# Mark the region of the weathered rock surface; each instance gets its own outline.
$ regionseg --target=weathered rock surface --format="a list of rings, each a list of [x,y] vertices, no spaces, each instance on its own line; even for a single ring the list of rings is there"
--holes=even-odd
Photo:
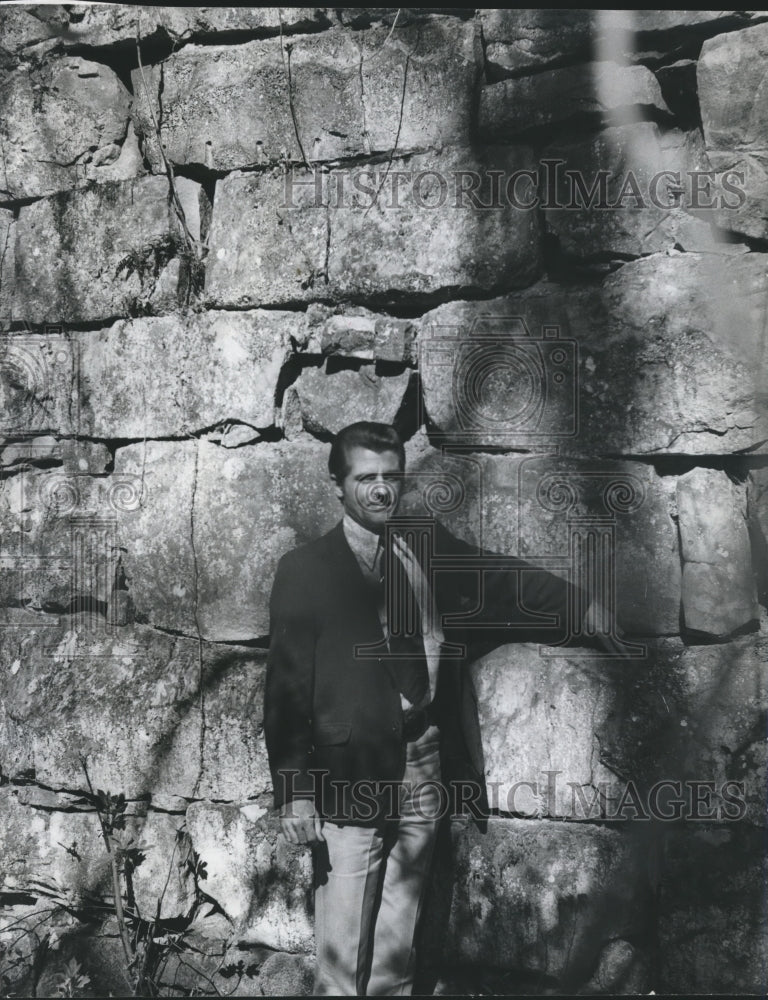
[[[445,502],[435,490],[431,510],[457,535],[495,552],[519,556],[566,578],[571,572],[575,583],[596,589],[595,578],[585,574],[588,562],[584,538],[592,531],[600,536],[606,529],[604,518],[611,519],[616,538],[606,543],[615,575],[618,620],[627,631],[642,634],[676,634],[679,628],[680,570],[676,527],[671,516],[674,508],[665,483],[649,466],[634,462],[593,461],[578,462],[554,456],[469,455],[440,457],[434,450],[409,462],[412,477],[403,506],[414,513],[424,509],[418,495],[445,482]],[[601,598],[606,607],[611,602],[604,593]]]
[[[3,681],[0,696],[2,771],[10,776],[31,774],[44,786],[76,791],[87,787],[82,761],[86,762],[93,786],[134,799],[143,797],[165,808],[183,808],[185,798],[208,796],[221,800],[239,800],[267,793],[271,785],[261,730],[264,651],[212,646],[138,626],[107,630],[105,620],[84,615],[22,623],[17,611],[15,626],[0,630]]]
[[[705,802],[701,809],[702,819],[708,815],[715,819],[745,819],[749,824],[766,825],[766,717],[768,713],[768,687],[765,676],[766,636],[764,630],[756,636],[746,636],[726,645],[692,646],[684,650],[675,669],[680,681],[676,712],[680,719],[675,740],[659,747],[660,770],[665,777],[714,783],[709,805]],[[730,804],[723,798],[725,782],[739,782],[724,791],[733,800]]]
[[[15,226],[13,212],[5,209],[0,209],[0,327],[10,322],[12,316],[13,284],[15,273]]]
[[[759,374],[766,365],[766,279],[764,255],[674,254],[653,256],[627,264],[596,287],[566,287],[543,283],[519,294],[483,303],[450,303],[424,315],[420,334],[421,372],[427,416],[441,441],[510,447],[558,446],[562,454],[729,453],[752,447],[768,437],[765,387]]]
[[[98,46],[120,43],[134,43],[139,19],[142,39],[155,39],[167,38],[178,43],[194,39],[236,32],[274,34],[280,30],[289,31],[319,29],[327,27],[331,22],[329,15],[324,9],[297,7],[284,8],[160,7],[115,4],[107,8],[94,7],[70,16],[69,34],[81,43]]]
[[[616,125],[635,119],[640,110],[669,113],[657,81],[651,71],[642,66],[626,67],[607,60],[545,71],[534,75],[484,86],[481,91],[479,110],[479,127],[481,134],[492,141],[515,136],[531,129],[560,124],[569,120],[581,121],[586,117]]]
[[[276,393],[281,369],[292,353],[292,341],[302,341],[301,319],[292,313],[259,311],[241,313],[211,312],[119,321],[106,330],[78,335],[80,351],[80,425],[82,434],[106,438],[179,436],[229,421],[238,421],[259,429],[273,425]]]
[[[725,250],[730,245],[719,239],[711,224],[717,220],[712,205],[725,202],[725,193],[716,191],[705,175],[709,169],[698,132],[684,133],[673,130],[662,136],[654,123],[640,122],[630,125],[606,129],[593,136],[547,147],[544,158],[559,162],[548,169],[553,182],[548,187],[545,207],[548,226],[557,237],[564,252],[577,257],[614,254],[638,256],[673,248],[695,251]]]
[[[418,328],[416,321],[378,315],[360,306],[340,305],[334,308],[312,303],[305,313],[308,339],[307,348],[309,352],[415,365],[419,351],[416,343]]]
[[[479,834],[473,826],[453,825],[456,881],[445,953],[452,963],[459,961],[482,965],[487,969],[504,969],[543,974],[562,990],[570,991],[585,983],[609,940],[631,937],[647,922],[649,897],[642,841],[610,829],[544,821],[490,819],[487,835]]]
[[[0,201],[37,197],[79,186],[91,179],[99,179],[101,166],[111,165],[119,158],[129,125],[131,94],[113,71],[103,64],[89,61],[79,56],[61,56],[33,66],[23,64],[18,70],[4,75],[0,105],[0,144],[3,166],[0,184]],[[138,160],[136,173],[142,167]]]
[[[14,313],[32,323],[93,321],[143,311],[163,312],[176,308],[184,289],[179,259],[189,257],[174,210],[170,207],[168,182],[165,178],[149,177],[131,181],[107,183],[56,195],[23,207],[16,225],[16,281]],[[205,197],[199,184],[185,178],[177,178],[176,185],[192,238],[200,240],[201,220],[205,213]]]
[[[620,56],[632,60],[646,53],[660,54],[673,51],[682,44],[690,43],[704,32],[711,32],[727,26],[747,25],[759,12],[734,11],[600,10],[528,9],[481,9],[479,13],[486,49],[486,67],[490,79],[519,76],[587,58],[594,49],[613,58]]]
[[[759,238],[767,237],[766,210],[768,203],[768,171],[765,164],[766,146],[765,135],[768,124],[768,114],[762,95],[765,59],[768,54],[768,24],[760,24],[737,33],[720,35],[705,42],[697,67],[698,89],[706,148],[714,170],[736,176],[741,197],[732,208],[719,212],[719,224],[725,228]]]
[[[383,377],[375,374],[370,366],[364,366],[358,371],[341,371],[329,376],[317,368],[306,369],[295,384],[287,391],[296,393],[304,428],[315,434],[335,434],[343,427],[359,420],[369,420],[387,423],[392,423],[401,407],[411,378],[410,372],[397,376]]]
[[[0,338],[0,382],[2,386],[3,405],[0,414],[0,434],[16,440],[22,439],[31,446],[33,439],[50,432],[71,435],[77,434],[79,424],[75,386],[79,369],[77,348],[59,327],[50,329],[47,333],[34,333],[23,331],[4,333]]]
[[[535,212],[518,212],[509,201],[485,212],[475,210],[467,193],[470,186],[485,206],[492,204],[490,171],[497,170],[510,174],[532,163],[528,150],[491,147],[476,155],[460,148],[412,156],[403,171],[383,165],[308,175],[300,170],[284,175],[263,174],[229,175],[218,184],[212,221],[206,283],[208,303],[215,306],[241,306],[306,301],[317,298],[356,299],[364,295],[381,302],[405,294],[421,297],[449,288],[493,288],[502,283],[520,286],[530,281],[539,270],[539,226]]]
[[[123,560],[137,616],[156,625],[212,639],[234,641],[259,637],[269,633],[268,602],[277,562],[285,552],[328,531],[340,517],[340,509],[327,481],[327,446],[315,443],[261,444],[228,450],[203,441],[178,443],[149,442],[120,449],[116,456],[116,471],[143,476],[146,500],[126,528]],[[167,528],[158,536],[160,522]]]
[[[765,835],[740,822],[716,825],[689,825],[683,830],[668,830],[665,838],[664,865],[660,891],[660,912],[659,933],[661,962],[659,988],[666,992],[760,993],[764,988],[766,954],[764,889],[766,881]]]
[[[716,636],[725,635],[759,617],[747,524],[746,487],[734,484],[725,473],[712,469],[696,468],[677,480],[677,498],[683,567],[682,590],[683,614],[686,628]]]
[[[476,694],[490,806],[501,811],[540,818],[545,816],[575,819],[594,819],[604,815],[615,815],[628,774],[615,774],[604,763],[603,746],[615,740],[617,727],[629,725],[625,719],[619,720],[624,699],[620,675],[607,669],[599,660],[547,656],[547,649],[525,644],[503,646],[474,663],[470,669]],[[632,668],[622,664],[624,674]]]
[[[133,89],[138,98],[134,114],[154,170],[163,170],[152,119],[162,122],[160,131],[166,154],[173,163],[193,163],[223,171],[284,161],[324,161],[363,154],[413,150],[436,144],[467,145],[470,135],[473,90],[477,72],[474,25],[451,18],[435,18],[419,26],[401,27],[392,35],[386,26],[354,34],[340,29],[292,38],[288,44],[278,37],[235,46],[186,46],[161,64],[151,68],[133,72]],[[226,116],[220,115],[223,104],[230,110]],[[158,93],[162,92],[162,115]]]
[[[33,880],[38,880],[68,901],[76,904],[89,894],[107,888],[109,881],[109,859],[104,846],[96,813],[92,811],[46,811],[26,805],[21,801],[16,788],[6,785],[0,791],[0,845],[4,862],[0,868],[0,888],[6,891],[22,891],[30,889]]]
[[[279,826],[273,816],[267,816],[255,822],[249,821],[237,807],[198,802],[190,805],[186,815],[186,823],[193,847],[207,867],[206,892],[218,901],[233,924],[238,940],[253,945],[263,945],[279,951],[307,952],[312,950],[312,856],[304,847],[294,847],[278,835]]]

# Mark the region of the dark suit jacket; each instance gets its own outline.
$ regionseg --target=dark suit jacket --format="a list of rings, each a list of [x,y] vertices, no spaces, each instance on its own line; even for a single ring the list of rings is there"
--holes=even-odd
[[[404,775],[406,745],[402,737],[403,717],[398,687],[385,658],[361,658],[354,653],[357,646],[381,643],[383,635],[374,599],[343,533],[342,521],[326,535],[285,555],[279,562],[271,596],[271,641],[267,665],[264,729],[273,782],[276,807],[297,797],[314,797],[319,813],[329,819],[368,823],[397,811],[392,791]],[[505,568],[484,573],[482,602],[479,598],[479,572],[475,569],[437,572],[433,578],[436,603],[440,614],[467,611],[482,603],[474,625],[519,619],[518,607],[554,616],[555,624],[508,632],[503,628],[444,628],[446,642],[465,643],[470,658],[509,640],[553,643],[563,638],[571,584],[520,559],[510,559]],[[477,819],[487,808],[483,779],[482,751],[471,682],[461,660],[441,658],[434,704],[440,726],[443,782],[455,790],[457,782],[474,783],[477,795],[466,789],[459,793]],[[478,549],[454,537],[437,521],[434,552],[438,556],[478,556]]]

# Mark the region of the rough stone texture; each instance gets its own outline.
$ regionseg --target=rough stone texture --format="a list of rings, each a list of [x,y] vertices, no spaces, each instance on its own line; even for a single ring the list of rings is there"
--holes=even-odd
[[[53,616],[23,625],[17,612],[16,626],[0,629],[2,676],[0,715],[2,730],[2,772],[12,775],[32,774],[42,785],[76,791],[87,787],[80,759],[85,757],[93,786],[134,798],[145,797],[164,808],[184,806],[183,799],[198,796],[235,800],[264,794],[271,786],[261,733],[264,651],[211,646],[139,626],[106,631],[104,619],[81,615],[58,622]]]
[[[481,9],[479,13],[486,49],[486,69],[490,79],[519,76],[587,57],[593,49],[632,60],[650,51],[659,54],[672,50],[685,41],[692,42],[703,31],[711,31],[728,25],[748,24],[759,12],[736,11],[596,10],[534,9]]]
[[[327,446],[314,443],[260,444],[227,451],[212,443],[149,443],[121,448],[116,455],[116,471],[143,476],[146,500],[126,527],[124,565],[137,615],[156,625],[216,640],[248,640],[268,634],[268,601],[277,562],[285,552],[328,531],[340,517],[340,507],[327,482]]]
[[[191,860],[188,838],[183,835],[184,816],[150,812],[139,826],[138,841],[144,856],[132,875],[132,883],[139,912],[152,917],[158,914],[162,920],[185,916],[194,904],[194,883],[185,862]]]
[[[0,209],[0,328],[11,321],[12,315],[13,281],[15,273],[15,226],[13,212],[5,209]]]
[[[675,672],[680,678],[675,713],[679,720],[674,737],[659,746],[659,769],[666,778],[714,782],[710,806],[701,806],[703,815],[712,814],[715,819],[739,819],[738,806],[724,803],[723,788],[725,782],[740,782],[742,788],[730,787],[730,796],[744,802],[744,820],[755,825],[766,826],[766,719],[768,712],[768,692],[765,673],[767,647],[765,624],[758,635],[744,637],[726,645],[685,648],[676,663]]]
[[[285,312],[256,311],[243,313],[217,312],[119,321],[106,330],[78,335],[80,353],[81,433],[103,438],[179,436],[229,421],[241,422],[260,429],[273,425],[276,393],[281,369],[292,354],[291,340],[302,341],[301,317]]]
[[[342,427],[359,420],[370,420],[387,423],[393,423],[401,407],[411,378],[410,373],[392,377],[377,376],[370,366],[364,366],[358,371],[343,371],[328,376],[320,369],[314,368],[305,370],[297,382],[289,390],[296,394],[304,428],[314,434],[336,434]]]
[[[6,785],[0,791],[0,845],[4,862],[0,867],[0,889],[7,891],[23,891],[34,878],[62,894],[65,900],[76,903],[89,893],[108,888],[109,864],[95,812],[65,812],[60,810],[48,811],[33,808],[20,801],[17,789]],[[67,851],[74,846],[75,852]]]
[[[334,308],[314,304],[309,306],[306,315],[308,343],[306,348],[309,352],[415,365],[418,355],[417,341],[418,327],[416,322],[389,316],[380,316],[360,306],[340,305]]]
[[[686,628],[716,636],[725,635],[759,617],[746,516],[746,487],[734,484],[724,473],[716,470],[697,468],[684,475],[677,480],[677,497],[683,569],[682,588],[683,614]]]
[[[60,326],[45,333],[18,331],[0,336],[0,383],[2,387],[3,406],[0,412],[0,433],[14,440],[24,439],[30,446],[33,439],[50,432],[71,435],[78,432],[78,415],[75,388],[79,367],[77,348],[63,332]]]
[[[411,460],[409,467],[413,474],[403,508],[420,511],[419,495],[432,483],[430,473],[445,483],[456,499],[431,509],[455,534],[495,552],[519,556],[534,563],[543,558],[551,572],[584,583],[585,556],[571,556],[571,533],[582,536],[590,526],[569,527],[568,514],[598,519],[615,512],[614,552],[618,620],[627,631],[642,634],[673,634],[679,632],[680,569],[676,527],[672,519],[673,506],[665,482],[649,467],[640,463],[607,461],[579,462],[555,457],[474,455],[441,458],[434,449]],[[599,530],[596,520],[591,520],[591,530]],[[603,595],[602,602],[608,606],[610,599]]]
[[[604,764],[603,749],[608,742],[615,740],[620,715],[623,703],[621,674],[606,668],[604,661],[579,658],[549,657],[535,645],[513,644],[498,649],[472,664],[471,674],[475,688],[490,804],[503,812],[539,817],[545,816],[586,819],[615,814],[628,774],[617,775]]]
[[[289,161],[325,161],[363,154],[413,150],[440,143],[466,145],[470,137],[473,89],[477,73],[474,24],[439,17],[423,25],[399,28],[390,38],[388,27],[353,34],[342,29],[291,38],[288,51],[280,37],[236,46],[187,46],[162,63],[162,115],[158,97],[161,86],[161,66],[134,71],[135,117],[154,170],[164,169],[150,114],[150,100],[168,158],[175,163],[191,163],[224,170]],[[222,118],[222,104],[231,110]]]
[[[768,436],[765,388],[758,374],[766,365],[766,279],[764,255],[659,254],[627,264],[596,287],[568,287],[543,283],[519,294],[483,303],[451,303],[424,314],[420,337],[421,371],[426,413],[441,441],[510,447],[557,446],[561,451],[585,454],[626,453],[726,454],[755,446]],[[565,353],[559,360],[546,344],[546,327],[558,326]],[[500,347],[500,356],[490,364],[470,347],[479,342],[481,354]],[[553,381],[559,372],[566,376],[562,383]]]
[[[68,22],[68,15],[63,5],[48,5],[42,6],[20,5],[15,7],[5,6],[0,10],[0,57],[8,58],[8,64],[12,65],[10,55],[21,54],[28,47],[47,40],[65,30]]]
[[[276,8],[222,7],[160,7],[113,4],[108,7],[94,6],[70,12],[66,38],[74,43],[101,46],[116,44],[135,45],[136,27],[140,15],[141,38],[147,41],[169,40],[179,44],[193,39],[212,37],[218,34],[278,34],[281,27],[286,31],[321,29],[330,25],[331,17],[325,9],[298,7]]]
[[[582,65],[545,71],[530,77],[504,81],[485,86],[481,89],[478,121],[481,134],[492,141],[515,136],[531,129],[559,124],[572,119],[578,120],[588,117],[616,125],[635,119],[641,109],[669,113],[653,72],[642,66],[626,67],[606,60]]]
[[[474,288],[491,289],[502,283],[516,286],[529,282],[539,270],[538,221],[534,212],[519,213],[507,202],[498,210],[477,213],[460,193],[463,171],[479,172],[484,185],[476,195],[489,205],[489,171],[495,169],[510,173],[531,163],[529,151],[491,147],[475,155],[459,148],[411,157],[396,183],[386,165],[353,168],[312,177],[299,175],[231,174],[218,184],[211,229],[206,286],[208,301],[213,307],[276,304],[320,298],[342,299],[364,295],[383,301],[406,294],[419,298],[446,289]],[[362,200],[353,188],[361,182],[374,192],[376,182],[383,190],[373,208],[370,194]]]
[[[662,992],[723,993],[759,994],[764,991],[766,966],[765,903],[766,865],[764,831],[756,832],[740,822],[668,831],[665,838],[665,863],[661,887],[659,932],[661,965],[658,987]]]
[[[178,257],[186,253],[176,216],[170,205],[167,179],[150,177],[131,181],[106,183],[46,198],[22,208],[16,227],[16,282],[14,308],[16,315],[32,323],[94,321],[142,311],[166,311],[177,306],[181,283]],[[177,178],[176,184],[192,237],[199,240],[204,206],[201,186],[185,178]]]
[[[207,867],[206,892],[219,902],[232,922],[239,942],[265,946],[280,951],[307,952],[312,950],[312,856],[304,847],[294,847],[278,836],[278,826],[274,817],[265,817],[255,822],[249,821],[237,807],[198,802],[190,805],[186,815],[186,822],[193,847]]]
[[[610,829],[542,821],[490,819],[487,835],[480,834],[471,826],[453,825],[456,882],[445,954],[454,965],[457,961],[483,965],[487,969],[500,968],[545,975],[554,987],[570,993],[587,981],[608,941],[634,936],[647,920],[648,893],[642,840]]]
[[[0,154],[2,161],[0,180],[0,201],[37,197],[79,186],[90,179],[100,179],[100,168],[114,163],[119,158],[129,125],[131,95],[115,73],[105,65],[72,55],[50,60],[37,65],[22,65],[17,71],[4,75],[0,104]]]
[[[552,183],[545,207],[548,227],[558,238],[562,252],[582,258],[602,254],[642,255],[674,248],[690,251],[726,250],[729,245],[713,231],[715,199],[726,204],[724,193],[716,192],[703,175],[709,169],[698,132],[669,132],[662,136],[654,123],[642,122],[601,131],[597,135],[552,145],[545,150],[544,157],[565,162],[550,167]],[[702,171],[702,176],[695,181],[693,171]]]
[[[768,124],[768,114],[763,96],[765,83],[764,65],[768,49],[768,24],[760,24],[738,33],[720,35],[704,43],[697,69],[698,89],[706,148],[713,167],[718,172],[733,172],[742,174],[740,187],[744,202],[736,207],[719,213],[719,222],[723,227],[758,238],[767,237],[766,210],[768,202],[768,172],[765,165],[766,145],[765,135]]]
[[[556,66],[565,62],[587,57],[590,50],[593,11],[579,10],[524,9],[519,10],[499,9],[481,9],[479,13],[485,47],[486,71],[490,79],[518,76]]]

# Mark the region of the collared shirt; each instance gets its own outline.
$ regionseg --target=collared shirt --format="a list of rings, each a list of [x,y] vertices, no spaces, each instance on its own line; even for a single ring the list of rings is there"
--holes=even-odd
[[[365,528],[345,513],[343,519],[343,532],[366,580],[377,588],[377,609],[384,636],[389,641],[386,601],[380,584],[383,578],[383,560],[384,554],[383,537]],[[404,564],[409,581],[419,603],[422,621],[422,635],[429,676],[436,679],[444,637],[432,590],[417,560],[413,558],[409,564]],[[401,692],[401,702],[404,709],[413,706]],[[434,694],[434,681],[430,679],[430,689]]]

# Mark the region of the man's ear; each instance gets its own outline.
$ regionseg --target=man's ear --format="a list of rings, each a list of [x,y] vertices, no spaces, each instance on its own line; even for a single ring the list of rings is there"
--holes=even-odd
[[[335,476],[331,475],[330,478],[334,486],[334,491],[339,501],[343,503],[343,490],[342,486],[339,482]]]

